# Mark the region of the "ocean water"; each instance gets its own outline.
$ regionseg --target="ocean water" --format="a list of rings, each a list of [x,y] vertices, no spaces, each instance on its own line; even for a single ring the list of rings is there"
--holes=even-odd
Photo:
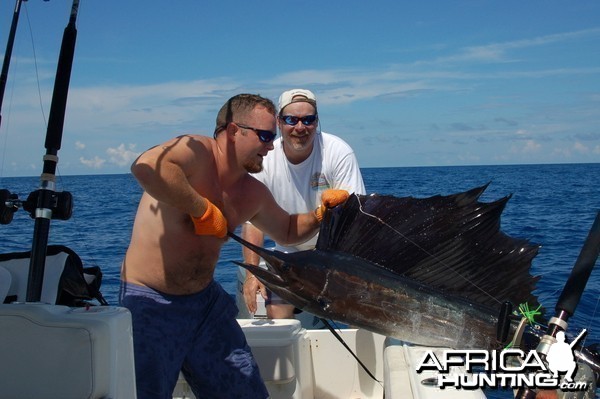
[[[552,311],[600,208],[600,164],[559,164],[551,165],[373,168],[362,169],[367,192],[400,196],[424,197],[439,194],[450,194],[490,183],[481,200],[487,202],[512,194],[501,219],[501,228],[505,233],[541,245],[539,253],[532,263],[532,274],[542,276],[536,292],[545,309]],[[128,174],[116,175],[70,176],[58,177],[57,191],[70,191],[74,199],[73,217],[69,221],[52,220],[49,243],[67,245],[78,253],[86,266],[99,265],[104,273],[102,291],[109,303],[116,304],[119,285],[119,267],[127,247],[135,213],[141,190],[134,178]],[[576,333],[585,327],[588,331],[585,344],[600,342],[600,271],[595,267],[575,314],[569,321],[569,330]],[[23,209],[16,213],[12,224],[0,226],[0,250],[4,253],[31,249],[34,222]],[[230,240],[223,248],[221,258],[216,270],[216,278],[230,294],[235,295],[237,267],[230,261],[241,259],[241,247]],[[38,188],[39,177],[21,178],[0,178],[0,189],[7,189],[24,200],[30,192]]]

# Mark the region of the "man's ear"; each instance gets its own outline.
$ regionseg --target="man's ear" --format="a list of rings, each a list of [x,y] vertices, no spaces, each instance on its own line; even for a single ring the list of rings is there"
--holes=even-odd
[[[235,123],[231,122],[227,125],[226,131],[228,138],[233,139],[235,138],[236,133],[240,130],[238,126]]]

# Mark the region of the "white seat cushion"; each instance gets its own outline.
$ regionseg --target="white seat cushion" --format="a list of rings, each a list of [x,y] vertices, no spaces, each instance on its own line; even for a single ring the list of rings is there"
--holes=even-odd
[[[69,253],[61,252],[55,255],[46,257],[44,272],[43,285],[40,301],[41,303],[55,304],[57,300],[59,283]],[[21,302],[26,302],[27,285],[29,274],[29,268],[30,258],[18,258],[3,261],[0,266],[4,269],[9,271],[11,275],[11,280],[10,287],[3,299],[7,296],[12,296],[16,295],[16,301]]]
[[[10,272],[6,269],[4,267],[0,266],[0,303],[4,302],[4,300],[8,294],[11,284],[12,280],[12,276]]]

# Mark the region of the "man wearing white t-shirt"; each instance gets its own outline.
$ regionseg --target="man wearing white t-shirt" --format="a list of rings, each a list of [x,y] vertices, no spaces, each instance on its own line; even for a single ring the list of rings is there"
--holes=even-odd
[[[344,189],[351,193],[364,194],[365,188],[355,155],[351,147],[339,137],[320,131],[316,97],[311,91],[303,89],[294,89],[282,93],[279,99],[277,123],[282,136],[274,142],[274,150],[270,151],[263,161],[263,171],[253,175],[270,189],[277,203],[289,213],[301,213],[316,209],[320,204],[322,190],[331,189]],[[265,300],[268,318],[294,318],[294,306],[284,301],[272,292],[268,292],[252,273],[247,272],[244,284],[244,296],[248,310],[253,314],[256,310],[256,292],[260,291]],[[263,247],[264,237],[262,232],[247,222],[243,227],[242,237],[252,243]],[[313,249],[317,240],[316,236],[304,243],[293,247],[282,246],[276,243],[276,249],[285,252]],[[244,247],[244,262],[257,266],[260,260],[258,255]]]

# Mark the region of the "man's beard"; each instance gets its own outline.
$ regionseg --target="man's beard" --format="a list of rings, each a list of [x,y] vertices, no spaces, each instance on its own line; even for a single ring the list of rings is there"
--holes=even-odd
[[[290,149],[296,152],[303,151],[311,147],[314,143],[316,133],[310,133],[301,137],[296,136],[291,134],[284,139],[285,144],[290,147]]]
[[[248,161],[243,164],[243,165],[245,169],[248,173],[258,173],[262,171],[263,167],[262,162],[259,163],[254,161]]]

